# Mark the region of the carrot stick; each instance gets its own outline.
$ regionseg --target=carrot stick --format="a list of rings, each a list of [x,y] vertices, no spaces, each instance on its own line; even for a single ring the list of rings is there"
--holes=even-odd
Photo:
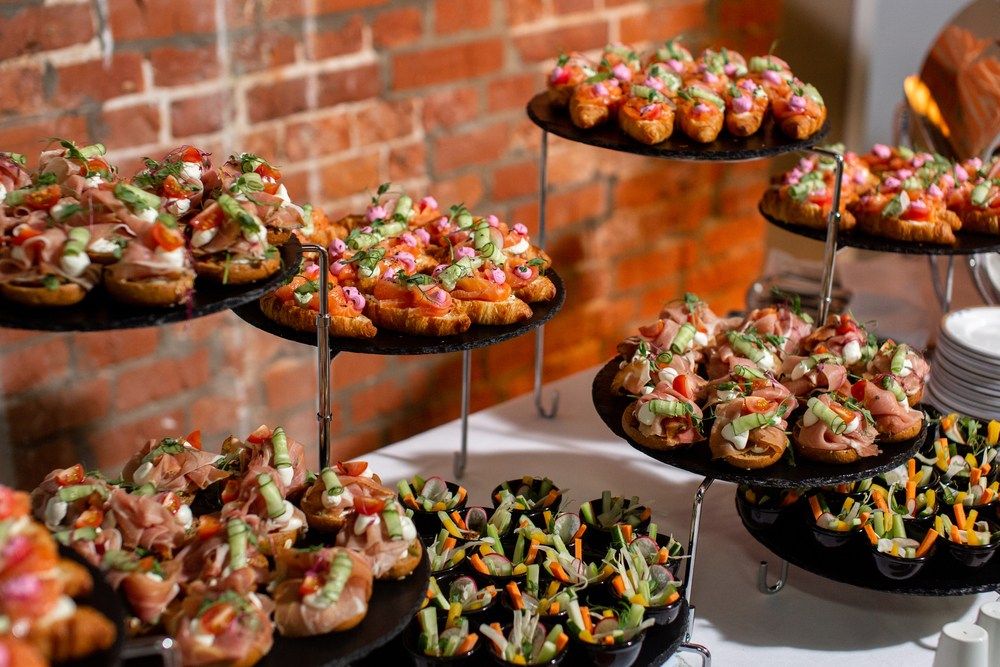
[[[470,633],[465,638],[455,651],[455,655],[461,655],[470,652],[478,641],[478,634],[474,633]]]
[[[556,561],[552,561],[550,565],[550,573],[557,579],[565,583],[569,583],[569,578],[565,571],[560,564]]]
[[[927,531],[915,554],[916,557],[921,557],[927,553],[933,545],[939,534],[932,528]]]
[[[862,512],[859,516],[859,518],[862,523],[862,524],[867,523],[867,522],[870,517],[870,513],[868,512]]]
[[[662,564],[667,563],[669,559],[669,549],[666,547],[661,547],[658,552],[657,563]]]
[[[956,519],[955,524],[958,528],[963,530],[966,529],[966,518],[963,504],[957,502],[953,507],[954,514]]]
[[[671,604],[679,599],[680,595],[676,590],[666,599],[666,604]]]
[[[548,610],[548,614],[553,615],[560,613],[561,608],[559,602],[551,602]]]
[[[576,532],[573,537],[575,539],[580,539],[587,530],[587,524],[581,522],[580,528]]]
[[[871,525],[866,523],[864,526],[864,530],[870,541],[874,545],[878,543],[879,538]]]
[[[565,633],[560,633],[556,640],[556,644],[557,652],[561,652],[565,648],[568,643],[569,639],[568,635]]]
[[[906,483],[906,493],[905,497],[907,502],[911,500],[915,500],[916,496],[916,479],[910,478]]]
[[[987,462],[983,463],[980,467],[981,473],[982,475],[986,475],[990,472],[991,468],[991,464]]]
[[[558,497],[560,493],[557,489],[553,488],[539,503],[542,507],[547,507],[554,503]]]
[[[953,524],[950,531],[950,537],[951,541],[961,544],[961,539],[958,526]]]
[[[970,473],[969,481],[971,485],[976,485],[980,480],[982,473],[981,468],[971,468]]]
[[[577,560],[583,560],[582,547],[582,539],[574,539],[574,555]]]
[[[479,572],[483,574],[489,574],[489,570],[479,555],[474,553],[469,559],[470,562],[475,569]]]
[[[916,475],[916,461],[913,457],[907,461],[907,476],[908,480],[912,480]]]
[[[613,645],[614,643],[614,637],[610,635],[604,637],[603,642],[604,644],[609,645]]]
[[[457,511],[453,511],[450,515],[455,524],[462,530],[467,530],[467,527],[465,523],[462,519],[460,515]]]
[[[822,514],[822,510],[819,504],[818,500],[816,496],[809,496],[809,504],[813,514],[814,519],[818,520],[819,516]]]
[[[511,581],[505,587],[507,592],[511,599],[511,604],[515,609],[520,610],[524,608],[522,596],[517,584],[515,581]]]
[[[872,495],[875,500],[876,506],[884,512],[889,513],[889,508],[887,504],[886,500],[883,495],[880,491],[873,491]]]
[[[993,489],[987,488],[984,492],[981,499],[981,504],[989,503],[992,499],[994,494]]]
[[[442,543],[442,547],[446,550],[454,548],[457,544],[456,538],[452,536],[448,536]]]
[[[528,564],[532,564],[537,556],[540,542],[536,539],[531,539],[526,557],[524,562]]]
[[[457,503],[461,503],[465,499],[467,495],[467,490],[463,487],[460,486],[456,494]],[[468,635],[471,636],[476,636],[474,635]]]
[[[631,524],[622,524],[621,527],[622,534],[626,544],[631,542],[632,538],[633,530]]]
[[[502,631],[501,625],[497,622],[492,622],[491,624],[490,622],[490,627],[499,632],[503,632]]]
[[[611,584],[620,597],[625,597],[625,587],[623,579],[620,575],[616,575]]]
[[[589,634],[593,634],[593,625],[592,621],[590,617],[589,608],[585,606],[580,608],[581,615],[584,624],[584,628]]]

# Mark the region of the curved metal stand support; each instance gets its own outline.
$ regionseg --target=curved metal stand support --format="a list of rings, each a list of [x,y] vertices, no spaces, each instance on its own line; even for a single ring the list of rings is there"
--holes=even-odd
[[[677,653],[693,653],[699,655],[702,659],[702,663],[703,667],[711,667],[712,661],[711,653],[707,647],[697,644],[687,642],[680,645],[677,650]]]
[[[537,412],[540,416],[550,419],[554,418],[558,412],[559,400],[558,392],[555,393],[550,406],[546,406],[543,399],[544,328],[544,326],[537,328],[535,336],[534,365],[534,401]],[[547,200],[547,179],[548,133],[542,129],[540,153],[539,180],[539,212],[538,247],[544,247]]]
[[[782,559],[779,577],[773,585],[768,584],[768,561],[761,561],[759,565],[757,583],[758,590],[763,594],[772,595],[781,591],[787,582],[789,569],[789,563]]]
[[[928,260],[931,277],[931,281],[942,313],[947,313],[950,311],[953,293],[954,273],[954,255],[948,255],[943,280],[943,284],[937,256],[929,255]]]
[[[995,305],[1000,304],[1000,292],[990,278],[983,263],[985,255],[977,254],[968,257],[968,267],[975,286],[983,301],[989,305]]]
[[[453,472],[456,479],[461,479],[465,473],[468,455],[468,424],[470,405],[471,377],[471,350],[464,350],[462,354],[462,382],[461,405],[461,450],[455,453],[453,463]]]
[[[124,662],[137,659],[158,656],[161,660],[164,667],[182,667],[181,655],[177,644],[171,637],[149,637],[128,640],[123,645],[120,659]]]
[[[319,254],[320,274],[319,288],[320,300],[320,309],[317,315],[318,409],[317,413],[319,466],[320,471],[330,464],[330,431],[332,420],[330,381],[330,369],[331,365],[329,332],[330,324],[330,316],[328,311],[329,295],[329,255],[327,249],[317,244],[302,244],[303,253],[312,252]]]
[[[826,319],[831,305],[837,247],[837,238],[840,220],[841,183],[843,175],[844,161],[841,154],[831,150],[811,146],[808,151],[835,159],[836,173],[831,211],[827,223],[827,233],[825,243],[823,266],[823,272],[817,322],[821,325]]]
[[[687,552],[688,556],[684,578],[685,596],[689,606],[689,621],[685,636],[685,641],[690,640],[695,618],[695,606],[692,602],[692,594],[700,528],[700,523],[704,497],[708,489],[714,482],[714,478],[706,477],[696,490],[692,511],[692,518]]]

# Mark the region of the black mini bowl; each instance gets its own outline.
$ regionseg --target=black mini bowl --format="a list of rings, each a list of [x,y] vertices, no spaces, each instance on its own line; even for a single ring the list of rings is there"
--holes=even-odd
[[[437,571],[432,570],[431,572],[432,576],[440,577],[458,573],[464,571],[464,566],[467,561],[467,556],[465,556],[455,564],[449,565]]]
[[[586,546],[596,550],[605,551],[612,541],[611,533],[612,529],[600,527],[587,522],[581,513],[579,514],[581,522],[587,525],[587,528],[583,535],[583,540]],[[651,519],[650,515],[633,528],[633,535],[637,535],[645,533],[648,529]],[[601,506],[602,498],[597,498],[589,501],[592,507],[597,508]],[[643,509],[648,510],[648,506],[640,505],[635,506]],[[627,504],[625,508],[632,508],[630,502],[626,499]]]
[[[415,667],[436,667],[442,665],[456,666],[461,665],[477,665],[482,663],[476,655],[484,642],[477,642],[469,652],[449,657],[437,657],[425,655],[418,647],[420,627],[415,618],[407,627],[403,634],[403,643],[404,647],[410,655]]]
[[[860,527],[849,531],[837,531],[824,528],[812,521],[810,524],[810,529],[814,539],[822,546],[829,548],[838,548],[846,545],[856,538],[860,531]]]
[[[546,510],[551,511],[553,515],[557,514],[562,501],[562,494],[560,493],[552,504],[543,507],[539,506],[524,510],[514,509],[511,510],[512,518],[512,525],[516,527],[519,523],[520,517],[525,516],[532,520],[532,522],[537,524],[537,519],[541,517]],[[495,508],[499,505],[498,495],[502,488],[502,483],[496,486],[491,493],[491,500]],[[532,477],[529,485],[532,490],[532,496],[537,495],[536,492],[540,484],[544,480]],[[509,488],[516,488],[524,483],[523,479],[506,480],[506,483]],[[553,485],[554,490],[561,491],[560,487]],[[539,498],[531,498],[535,501],[540,500]]]
[[[533,667],[548,667],[562,664],[569,651],[567,646],[551,660],[541,663],[533,663]],[[516,664],[508,661],[499,656],[494,649],[491,642],[490,647],[486,649],[492,660],[493,664],[503,667],[517,667]],[[505,637],[509,636],[510,631],[512,626],[510,622],[502,626],[502,632]],[[543,622],[542,625],[548,630],[552,630],[548,625]]]
[[[908,533],[912,530],[915,532],[926,533],[926,530],[934,525],[934,513],[929,516],[921,517],[910,517],[903,514],[903,519],[904,525]],[[894,497],[897,507],[901,507],[905,506],[905,490],[897,490]],[[936,500],[935,512],[941,507],[940,502]]]
[[[433,540],[443,527],[436,511],[427,511],[415,509],[404,503],[400,500],[401,504],[412,511],[412,519],[419,535],[425,542]],[[444,511],[449,514],[453,511],[457,511],[461,512],[466,506],[468,499],[468,494],[452,508]],[[446,481],[447,487],[452,494],[457,494],[460,485]]]
[[[672,575],[676,577],[681,566],[685,561],[685,551],[683,546],[681,546],[680,552],[675,555],[669,556],[668,561],[665,567],[670,571]],[[672,534],[657,533],[655,541],[659,547],[669,547]],[[602,552],[595,560],[601,560],[606,552]],[[633,539],[644,536],[643,534],[633,536]]]
[[[736,500],[740,514],[746,522],[752,527],[759,530],[765,530],[771,528],[783,514],[791,510],[798,505],[799,500],[784,507],[764,507],[750,503],[745,497],[742,486],[737,489]]]
[[[487,605],[480,609],[469,611],[463,610],[461,615],[469,620],[470,628],[478,628],[479,623],[492,621],[501,616],[500,600],[502,592],[498,586],[496,594]],[[457,572],[444,576],[438,576],[438,583],[447,598],[450,583],[459,577],[471,575],[461,572]],[[436,606],[439,617],[447,616],[448,611]],[[480,588],[485,587],[478,579],[472,577]]]
[[[551,627],[555,624],[564,624],[568,616],[568,609],[563,609],[555,614],[545,614],[539,616],[539,620],[548,627]],[[505,611],[505,615],[513,612],[514,608],[511,604],[509,593],[505,589],[500,593],[501,603]],[[539,588],[543,589],[547,588],[549,582],[547,580],[544,584],[540,581]]]
[[[919,573],[935,554],[937,547],[937,539],[926,555],[916,558],[907,558],[894,556],[890,554],[879,552],[874,544],[869,546],[877,568],[882,575],[890,579],[899,580],[909,579]],[[907,536],[920,542],[926,534],[926,529],[904,524]]]
[[[644,631],[626,643],[612,645],[596,644],[574,639],[575,644],[581,648],[583,653],[587,656],[588,662],[596,667],[629,667],[635,663],[641,651],[646,632]]]
[[[984,546],[973,546],[965,544],[960,544],[947,540],[947,551],[955,560],[966,567],[975,568],[981,567],[991,560],[1000,546],[1000,540]],[[997,526],[993,521],[989,521],[991,533],[997,531]]]
[[[678,590],[680,597],[675,601],[669,604],[653,606],[645,606],[645,618],[651,618],[655,620],[656,625],[668,625],[677,619],[683,602],[683,590]],[[606,589],[608,596],[614,604],[621,604],[625,600],[616,594],[609,580],[606,585]]]

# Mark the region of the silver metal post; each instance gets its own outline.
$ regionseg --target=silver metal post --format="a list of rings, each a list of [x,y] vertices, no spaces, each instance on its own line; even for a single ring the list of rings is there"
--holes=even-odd
[[[932,284],[942,313],[946,313],[950,312],[953,293],[954,273],[954,255],[949,255],[947,259],[947,264],[945,270],[944,283],[942,286],[937,256],[929,255],[928,260],[931,276]]]
[[[318,436],[319,470],[330,465],[330,431],[332,420],[332,413],[330,383],[330,370],[331,364],[329,331],[330,327],[329,302],[329,255],[327,249],[318,244],[302,244],[303,252],[313,252],[319,254],[320,272],[319,288],[320,306],[316,321],[317,325],[318,401]]]
[[[122,647],[121,658],[123,662],[136,659],[154,656],[159,656],[164,667],[182,667],[181,656],[178,645],[172,638],[159,636],[131,639],[125,642]]]
[[[463,478],[466,468],[468,444],[468,425],[470,406],[471,376],[471,350],[463,350],[462,355],[462,380],[461,403],[461,450],[454,455],[453,468],[454,476],[458,479]]]
[[[705,494],[714,481],[714,478],[706,477],[696,491],[692,511],[692,516],[687,555],[687,562],[684,580],[685,594],[689,607],[689,621],[686,633],[685,640],[690,639],[695,617],[695,606],[692,602],[692,595],[694,580],[695,567],[702,509]]]
[[[768,561],[761,561],[759,566],[758,573],[757,586],[759,591],[764,594],[772,595],[782,590],[787,582],[788,577],[789,565],[787,561],[782,560],[779,577],[773,586],[768,584]]]
[[[700,645],[686,642],[680,645],[677,650],[678,653],[692,653],[700,655],[702,659],[702,663],[703,667],[711,667],[712,662],[711,653],[707,647]]]
[[[832,301],[832,295],[837,247],[837,237],[839,230],[840,217],[841,185],[843,175],[844,161],[841,154],[831,150],[810,146],[809,151],[834,158],[836,169],[832,202],[832,208],[827,223],[827,233],[825,242],[823,274],[818,312],[818,323],[822,324],[826,320]]]
[[[544,325],[536,329],[535,338],[534,371],[534,400],[537,412],[542,417],[551,419],[555,417],[558,411],[559,401],[559,393],[555,392],[550,406],[544,405],[543,394],[544,329]],[[543,128],[541,140],[539,175],[539,228],[537,238],[539,247],[544,247],[547,200],[547,168],[548,134]]]

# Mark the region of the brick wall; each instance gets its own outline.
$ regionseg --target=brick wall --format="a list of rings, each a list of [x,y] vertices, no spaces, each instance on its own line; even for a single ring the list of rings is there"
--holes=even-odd
[[[537,221],[537,161],[540,133],[525,117],[522,106],[541,86],[544,72],[559,49],[597,49],[610,40],[642,42],[683,33],[695,44],[722,43],[753,52],[767,51],[779,21],[780,1],[578,0],[7,0],[0,9],[0,148],[36,155],[41,138],[56,135],[105,143],[128,173],[144,155],[157,156],[173,145],[188,141],[222,156],[237,148],[262,153],[281,166],[293,197],[326,206],[334,215],[356,209],[379,182],[392,179],[442,200],[532,225]],[[232,430],[244,434],[259,422],[282,423],[297,438],[315,444],[315,370],[312,350],[256,332],[229,313],[159,329],[103,334],[43,334],[0,329],[1,421],[0,478],[30,486],[49,468],[78,460],[113,469],[143,438],[200,427],[213,445]],[[552,380],[608,358],[619,338],[685,288],[699,291],[719,310],[737,306],[761,264],[764,226],[754,207],[766,180],[767,164],[725,165],[660,162],[574,145],[553,137],[550,147],[549,249],[569,289],[565,310],[547,327],[545,377]],[[458,416],[459,355],[393,359],[343,354],[333,362],[335,453],[352,456]],[[474,409],[530,390],[532,336],[474,353]]]

